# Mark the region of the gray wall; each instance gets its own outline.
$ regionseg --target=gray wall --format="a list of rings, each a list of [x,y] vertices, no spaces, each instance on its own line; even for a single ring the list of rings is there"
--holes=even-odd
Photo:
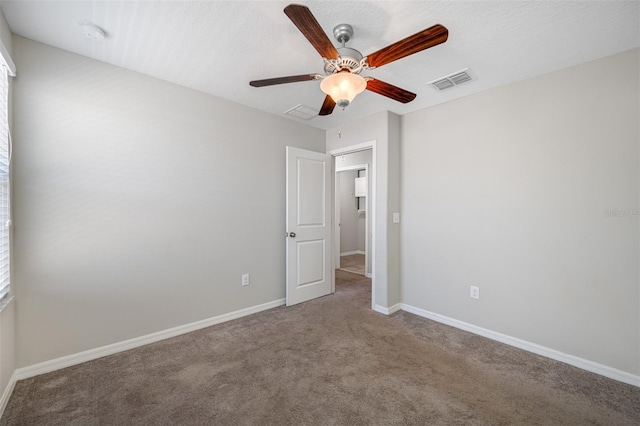
[[[339,173],[340,203],[340,253],[353,252],[358,250],[358,217],[357,200],[354,195],[355,185],[355,179],[357,176],[357,171],[344,171]]]
[[[640,374],[639,223],[637,213],[639,206],[639,50],[635,50],[492,90],[406,115],[402,120],[402,278],[404,303],[625,371]],[[480,286],[480,300],[469,299],[469,285]],[[606,210],[629,212],[615,217],[607,216]]]
[[[0,40],[11,56],[12,54],[12,35],[11,30],[3,14],[2,10],[0,10]]]
[[[15,361],[15,299],[0,311],[0,393],[4,391],[7,386],[16,366]],[[0,11],[0,40],[13,59],[12,46],[12,35],[1,10]],[[12,94],[12,77],[9,78],[10,92],[10,98],[9,102],[10,114],[9,120],[12,121],[12,104],[11,100]],[[14,281],[12,275],[12,292],[14,292]]]
[[[20,72],[15,80],[14,154],[15,264],[18,364],[24,366],[283,298],[285,287],[284,225],[285,145],[324,152],[325,132],[304,125],[18,37],[14,37],[14,59]],[[251,286],[241,287],[241,273],[251,273]]]

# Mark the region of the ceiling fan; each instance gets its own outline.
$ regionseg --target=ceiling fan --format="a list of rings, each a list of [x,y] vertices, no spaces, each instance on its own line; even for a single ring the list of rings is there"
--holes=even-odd
[[[260,87],[295,82],[321,80],[321,90],[327,94],[318,115],[328,115],[332,113],[336,105],[344,109],[356,95],[365,89],[406,104],[415,98],[416,94],[382,81],[369,77],[363,77],[359,75],[363,70],[370,70],[445,42],[448,37],[448,31],[444,26],[437,24],[379,50],[367,56],[363,56],[360,52],[344,45],[353,37],[353,28],[348,24],[337,25],[333,31],[334,36],[342,46],[336,49],[307,6],[291,4],[284,9],[285,13],[323,58],[325,76],[318,74],[307,74],[251,81],[249,84],[254,87]]]

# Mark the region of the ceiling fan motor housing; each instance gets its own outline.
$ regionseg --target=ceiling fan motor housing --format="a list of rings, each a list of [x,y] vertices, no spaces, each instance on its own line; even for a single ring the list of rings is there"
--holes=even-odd
[[[324,69],[326,74],[330,75],[340,71],[347,70],[353,73],[358,74],[362,71],[363,67],[362,61],[364,56],[357,50],[347,47],[341,47],[336,49],[340,56],[336,59],[325,60],[325,65]]]
[[[350,41],[353,36],[353,28],[350,24],[343,23],[334,27],[333,34],[335,38],[343,46],[336,49],[339,55],[339,57],[335,59],[325,59],[325,65],[324,70],[327,75],[331,75],[343,71],[348,71],[355,74],[359,74],[363,68],[363,56],[358,50],[344,46],[346,43]]]

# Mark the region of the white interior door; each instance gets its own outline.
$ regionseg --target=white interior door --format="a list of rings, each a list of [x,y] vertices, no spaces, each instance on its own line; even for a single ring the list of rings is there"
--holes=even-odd
[[[286,146],[286,229],[287,233],[286,244],[286,304],[289,306],[329,294],[331,290],[331,192],[331,155]]]

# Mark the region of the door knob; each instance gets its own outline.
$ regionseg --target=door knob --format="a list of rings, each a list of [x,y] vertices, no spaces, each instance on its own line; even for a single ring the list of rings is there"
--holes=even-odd
[[[296,236],[297,235],[293,232],[290,232],[289,235],[290,238],[295,238]]]

